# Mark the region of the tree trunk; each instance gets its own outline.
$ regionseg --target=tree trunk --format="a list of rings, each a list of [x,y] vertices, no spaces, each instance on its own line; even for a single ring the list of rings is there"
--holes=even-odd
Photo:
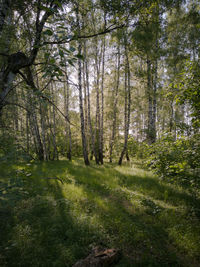
[[[26,149],[28,154],[29,154],[30,148],[30,140],[29,127],[29,123],[28,112],[26,112]]]
[[[83,80],[84,96],[84,110],[85,126],[85,131],[86,139],[88,147],[88,148],[87,148],[89,152],[89,139],[88,123],[88,105],[87,100],[88,102],[87,93],[86,77],[85,72],[85,61],[83,61],[83,67],[82,71],[83,75]]]
[[[37,98],[39,102],[39,113],[40,117],[41,131],[41,137],[43,146],[44,160],[48,160],[47,150],[46,143],[46,130],[45,115],[46,115],[45,112],[45,107],[44,109],[43,104],[40,100],[38,96],[37,97]],[[37,87],[39,88],[40,86],[38,76],[36,73],[36,77]],[[37,74],[36,68],[35,71]]]
[[[154,140],[154,133],[153,116],[153,100],[152,93],[153,95],[152,88],[152,77],[151,62],[148,55],[147,56],[147,87],[148,105],[148,119],[147,136],[147,140],[149,144],[152,144]]]
[[[96,79],[95,83],[96,95],[96,112],[95,129],[95,146],[97,153],[96,163],[99,164],[100,157],[101,144],[100,144],[101,139],[100,134],[101,122],[100,105],[100,84],[99,86],[100,80],[100,58],[99,60],[100,55],[98,53],[98,40],[96,36],[95,41],[95,63]]]
[[[30,51],[28,57],[22,52],[14,53],[8,56],[7,64],[4,68],[0,73],[0,116],[2,111],[2,110],[5,105],[6,99],[8,95],[12,89],[12,84],[17,74],[20,70],[24,68],[29,71],[31,70],[27,69],[33,64],[37,56],[40,47],[42,32],[45,24],[47,20],[52,14],[52,9],[56,4],[52,1],[47,9],[43,14],[39,20],[40,15],[36,21],[35,25],[36,31],[34,35],[33,46]],[[6,18],[10,10],[11,5],[13,0],[3,0],[0,5],[0,35],[4,26]],[[37,15],[39,15],[41,10],[39,6],[37,11]],[[30,77],[25,77],[28,79]]]
[[[101,84],[101,110],[100,127],[100,147],[99,156],[99,160],[103,165],[103,146],[104,140],[103,136],[104,132],[103,130],[104,126],[104,81],[105,63],[105,36],[103,37],[102,52],[102,67]]]
[[[64,83],[64,102],[65,114],[68,119],[69,120],[70,120],[69,111],[69,93],[70,95],[69,88],[69,83],[68,79],[67,68],[65,68],[66,74],[66,83]],[[69,122],[66,119],[66,135],[67,151],[67,157],[70,161],[72,159],[71,146],[71,130]]]
[[[87,107],[88,113],[88,121],[90,132],[91,144],[92,148],[91,153],[91,161],[92,159],[93,153],[95,157],[96,162],[97,160],[97,154],[95,146],[94,132],[93,130],[91,118],[90,98],[90,92],[89,77],[88,62],[86,46],[86,40],[84,43],[84,50],[85,68],[85,75],[86,85],[87,95],[87,99],[88,109]]]
[[[41,140],[39,128],[37,119],[36,110],[36,106],[35,108],[36,103],[35,103],[33,94],[31,93],[28,100],[30,104],[30,109],[31,113],[29,114],[29,118],[32,131],[33,137],[35,141],[34,141],[35,143],[36,153],[39,160],[44,160],[44,152],[43,145]]]
[[[48,160],[47,148],[46,139],[46,130],[45,115],[45,109],[40,101],[40,116],[41,130],[42,140],[44,152],[44,160]]]
[[[118,48],[117,65],[117,73],[116,86],[114,94],[114,98],[113,115],[112,131],[111,135],[110,146],[109,156],[110,164],[112,161],[113,147],[115,139],[116,132],[116,128],[117,112],[117,108],[118,98],[119,88],[120,70],[120,60],[121,56],[120,47],[120,43],[118,43]]]
[[[51,160],[51,134],[52,130],[51,129],[50,114],[51,110],[50,112],[50,107],[49,107],[46,118],[47,122],[47,126],[49,130],[48,129],[46,133],[47,137],[47,150],[48,160]]]
[[[120,156],[118,164],[121,165],[122,163],[123,158],[126,152],[126,157],[129,162],[128,150],[127,145],[128,147],[128,139],[130,123],[130,115],[131,97],[130,78],[130,70],[128,53],[127,46],[127,41],[125,36],[124,39],[125,38],[124,43],[125,41],[125,56],[126,60],[125,75],[125,100],[124,119],[124,144],[123,149]],[[126,81],[127,79],[127,83]]]
[[[53,139],[53,160],[57,159],[55,160],[58,160],[59,159],[57,146],[56,141],[56,118],[55,107],[53,104],[52,111],[52,118],[53,126],[52,133],[53,137],[52,135]],[[55,98],[53,83],[51,83],[51,93],[54,100]]]
[[[81,130],[82,142],[83,154],[85,165],[89,165],[88,153],[87,149],[87,145],[85,133],[85,129],[84,114],[83,107],[82,90],[82,71],[81,60],[79,57],[78,62],[78,81],[79,99],[80,119],[81,121]],[[77,13],[76,13],[78,29],[78,33],[80,36],[80,30],[79,13],[79,8],[77,4]],[[82,49],[81,40],[79,40],[78,47],[78,53],[80,54],[82,53]]]
[[[157,58],[155,61],[154,75],[153,88],[153,109],[152,114],[153,112],[152,117],[152,134],[153,132],[152,139],[153,144],[156,140],[156,124],[157,108]]]

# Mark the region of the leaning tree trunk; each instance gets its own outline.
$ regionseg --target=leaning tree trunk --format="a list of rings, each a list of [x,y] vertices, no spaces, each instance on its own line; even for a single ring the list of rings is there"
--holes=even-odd
[[[35,21],[35,28],[34,39],[32,43],[33,45],[29,52],[29,56],[26,56],[23,52],[19,52],[8,55],[2,55],[7,57],[7,63],[3,70],[1,70],[0,75],[0,116],[4,106],[6,105],[6,101],[9,94],[12,90],[12,85],[15,78],[18,73],[23,69],[25,69],[23,74],[25,79],[29,79],[28,76],[27,71],[30,71],[29,67],[32,66],[37,56],[38,52],[40,48],[42,33],[45,24],[48,19],[52,14],[52,8],[56,8],[57,4],[50,0],[49,6],[47,3],[47,8],[45,12],[41,15],[41,8],[38,4],[37,11],[37,18]],[[3,0],[0,4],[0,36],[11,7],[13,0]]]

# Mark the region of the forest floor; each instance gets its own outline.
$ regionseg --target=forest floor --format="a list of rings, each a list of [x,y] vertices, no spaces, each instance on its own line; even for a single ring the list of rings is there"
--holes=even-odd
[[[136,161],[121,167],[107,163],[103,166],[97,166],[93,163],[88,167],[84,166],[83,161],[78,158],[70,162],[65,160],[53,162],[9,163],[1,163],[0,168],[0,266],[53,267],[71,266],[78,260],[87,256],[95,246],[120,249],[122,256],[120,261],[116,266],[196,266],[200,266],[200,199],[186,189],[162,181],[150,172],[143,169],[140,163]]]

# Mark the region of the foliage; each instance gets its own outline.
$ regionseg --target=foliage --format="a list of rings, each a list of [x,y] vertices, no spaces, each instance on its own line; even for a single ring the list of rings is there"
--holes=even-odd
[[[149,149],[149,153],[147,161],[147,165],[151,167],[157,173],[171,182],[177,182],[181,184],[189,185],[192,187],[200,187],[200,181],[199,177],[200,171],[200,134],[194,134],[191,138],[185,137],[179,137],[175,140],[173,134],[166,134],[159,140],[153,145]]]
[[[191,116],[193,117],[192,123],[195,128],[199,128],[200,126],[200,75],[200,66],[199,62],[187,62],[184,69],[183,73],[181,73],[179,88],[179,95],[177,96],[177,100],[182,103],[188,102],[191,106],[192,108],[192,112]]]
[[[128,146],[129,148],[129,155],[133,157],[136,157],[140,159],[146,159],[149,154],[148,150],[149,148],[148,144],[144,142],[139,142],[137,141],[133,138],[129,138]]]
[[[199,6],[192,0],[131,1],[125,0],[90,0],[84,1],[48,0],[3,0],[0,12],[0,203],[0,265],[4,267],[9,266],[71,266],[79,259],[86,256],[96,244],[118,248],[122,251],[122,259],[118,266],[196,266],[199,261],[199,233],[200,203],[198,197],[200,185],[200,98],[199,33],[200,23]],[[106,163],[108,157],[115,159],[123,152],[130,161],[122,167]],[[91,160],[90,167],[83,166],[83,162],[73,157],[89,157],[85,154],[95,155],[96,163],[101,159],[102,167]],[[142,159],[158,176],[146,170],[139,160],[132,165],[133,158]],[[58,161],[66,156],[70,161]],[[12,5],[3,7],[7,2]]]
[[[0,135],[0,162],[5,161],[14,160],[12,161],[21,160],[27,160],[31,159],[30,155],[23,149],[23,140],[15,140],[17,139],[13,135],[5,134],[4,132],[4,135]]]

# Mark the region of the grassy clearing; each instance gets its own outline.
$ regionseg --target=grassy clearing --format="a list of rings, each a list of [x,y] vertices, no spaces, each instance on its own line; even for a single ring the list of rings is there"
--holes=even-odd
[[[137,162],[129,165],[120,167],[114,164],[106,164],[102,166],[93,165],[86,167],[80,159],[69,162],[64,160],[57,162],[1,164],[0,175],[0,266],[59,266],[71,266],[79,259],[86,256],[94,245],[118,248],[122,251],[122,258],[118,266],[198,266],[200,251],[200,200],[185,190],[161,181],[151,173],[142,169]],[[58,176],[61,180],[45,178]]]

